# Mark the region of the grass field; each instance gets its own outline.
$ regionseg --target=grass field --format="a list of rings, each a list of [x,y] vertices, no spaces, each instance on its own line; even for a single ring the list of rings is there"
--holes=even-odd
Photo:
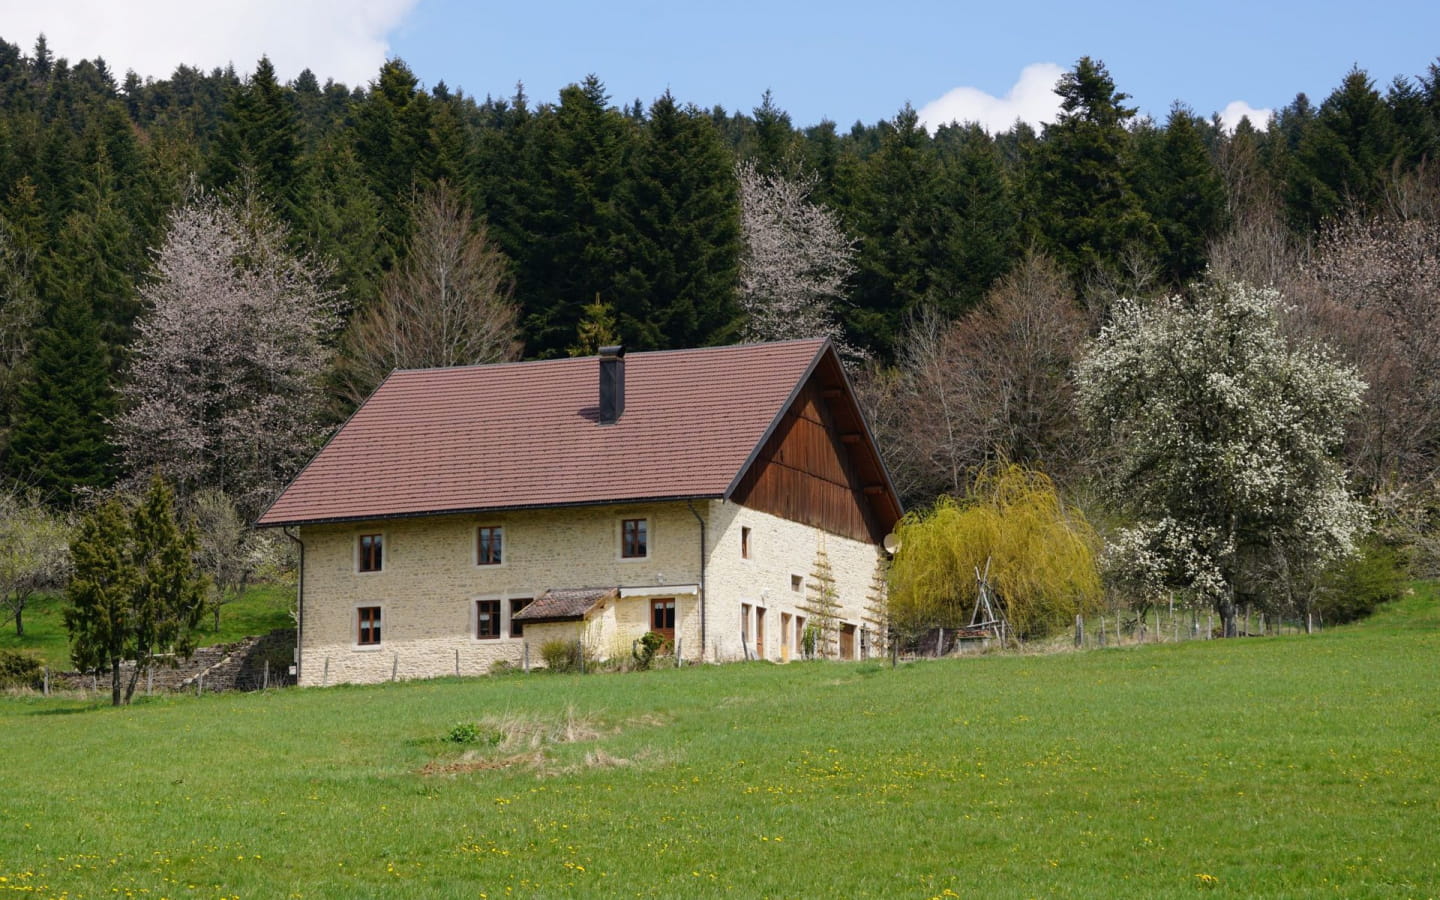
[[[998,656],[887,667],[874,663],[743,664],[623,675],[525,676],[235,695],[158,698],[125,710],[30,696],[1,698],[0,890],[56,897],[840,897],[1237,896],[1423,897],[1440,895],[1440,604],[1427,594],[1388,609],[1368,623],[1319,635],[1215,641],[1038,656]],[[467,723],[477,742],[456,744],[445,737]]]
[[[199,646],[229,643],[247,636],[261,635],[279,628],[294,627],[289,611],[294,602],[295,590],[293,586],[266,584],[252,587],[239,599],[223,607],[219,630],[214,630],[208,613],[203,619],[196,635]],[[12,619],[0,618],[0,650],[20,650],[36,657],[51,668],[63,670],[71,668],[68,639],[62,620],[63,598],[56,595],[33,598],[24,613],[25,636],[16,636]]]

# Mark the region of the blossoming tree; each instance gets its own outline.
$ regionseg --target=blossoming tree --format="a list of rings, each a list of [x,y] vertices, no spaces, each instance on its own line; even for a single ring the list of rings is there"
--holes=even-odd
[[[1108,473],[1117,496],[1136,521],[1119,532],[1108,551],[1109,563],[1146,587],[1187,587],[1210,602],[1221,616],[1226,636],[1235,635],[1238,600],[1264,599],[1271,584],[1351,552],[1367,517],[1348,490],[1345,470],[1338,458],[1347,418],[1357,410],[1365,383],[1321,346],[1288,340],[1281,326],[1285,308],[1277,291],[1223,281],[1197,287],[1192,294],[1145,302],[1123,299],[1077,369],[1079,405],[1084,419],[1109,448]]]

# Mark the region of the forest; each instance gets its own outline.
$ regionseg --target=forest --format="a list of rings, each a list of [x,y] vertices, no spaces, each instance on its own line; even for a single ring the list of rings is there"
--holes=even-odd
[[[965,491],[986,465],[1015,463],[1045,471],[1066,496],[1104,518],[1107,479],[1125,466],[1093,421],[1103,402],[1077,397],[1076,365],[1128,299],[1194,295],[1201,283],[1258,285],[1278,292],[1282,334],[1328,348],[1365,382],[1335,441],[1352,491],[1367,502],[1374,537],[1422,560],[1436,508],[1436,454],[1440,434],[1440,193],[1440,63],[1383,87],[1353,68],[1323,100],[1299,94],[1267,123],[1241,122],[1232,132],[1177,100],[1162,122],[1139,116],[1101,61],[1082,57],[1057,85],[1063,114],[1039,132],[1020,122],[999,135],[959,122],[926,132],[908,104],[881,122],[796,124],[768,92],[750,112],[696,106],[672,95],[618,102],[595,74],[538,101],[519,86],[481,99],[439,83],[424,87],[401,59],[387,61],[366,86],[323,82],[308,70],[284,84],[264,57],[249,75],[181,67],[164,80],[116,75],[103,60],[57,59],[41,36],[29,50],[0,39],[0,463],[12,490],[60,512],[161,470],[184,499],[219,491],[241,519],[252,518],[390,368],[583,354],[616,340],[637,351],[827,334],[840,345],[903,499],[913,508]]]

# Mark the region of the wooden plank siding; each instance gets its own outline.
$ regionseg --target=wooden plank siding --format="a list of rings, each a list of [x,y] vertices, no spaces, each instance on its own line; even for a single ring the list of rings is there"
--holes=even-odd
[[[889,491],[867,494],[866,487],[886,481],[870,442],[844,436],[857,435],[864,426],[850,392],[839,388],[845,378],[836,366],[819,365],[797,396],[733,493],[732,499],[748,507],[813,526],[838,535],[877,544],[894,525],[900,513]]]

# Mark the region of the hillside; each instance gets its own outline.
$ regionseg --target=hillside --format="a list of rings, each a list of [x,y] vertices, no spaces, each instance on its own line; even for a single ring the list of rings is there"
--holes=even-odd
[[[1428,896],[1439,892],[1440,724],[1433,688],[1440,606],[1429,592],[1388,607],[1367,623],[1316,635],[911,664],[751,664],[585,677],[535,675],[228,696],[158,698],[121,710],[29,697],[0,699],[0,752],[7,761],[6,828],[0,831],[0,887],[44,896],[407,897],[470,896],[1189,896],[1202,889],[1230,895]]]

